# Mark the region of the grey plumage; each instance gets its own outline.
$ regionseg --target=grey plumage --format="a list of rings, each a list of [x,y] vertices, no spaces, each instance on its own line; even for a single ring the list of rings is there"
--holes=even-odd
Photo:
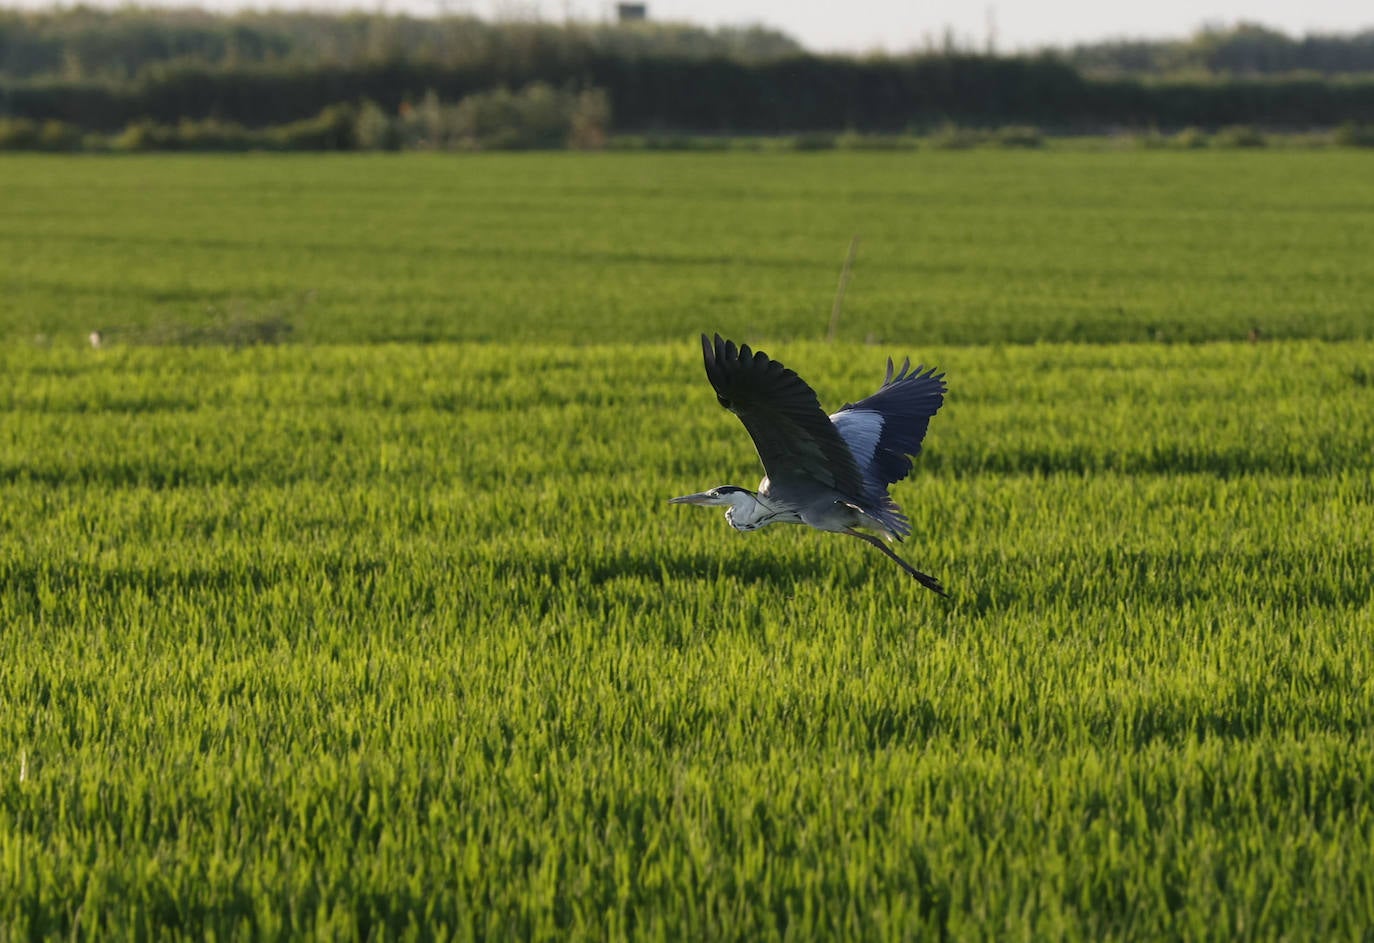
[[[778,522],[800,523],[822,530],[848,534],[871,543],[929,589],[945,594],[938,580],[912,568],[866,529],[898,541],[910,534],[910,523],[888,493],[888,487],[909,474],[930,421],[942,404],[946,387],[941,374],[905,363],[898,370],[889,358],[885,380],[877,392],[827,417],[814,391],[794,372],[765,354],[716,336],[713,340],[701,335],[706,372],[720,404],[738,416],[753,440],[766,473],[757,493],[733,485],[672,499],[672,503],[727,506],[726,518],[734,528],[747,531]]]

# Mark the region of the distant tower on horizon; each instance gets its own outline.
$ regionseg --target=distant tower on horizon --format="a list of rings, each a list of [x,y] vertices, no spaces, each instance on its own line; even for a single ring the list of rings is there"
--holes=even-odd
[[[621,23],[646,21],[648,17],[647,3],[622,2],[617,4],[617,21]]]

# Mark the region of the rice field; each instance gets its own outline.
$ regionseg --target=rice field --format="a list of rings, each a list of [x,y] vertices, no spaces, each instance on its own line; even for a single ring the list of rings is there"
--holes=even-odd
[[[18,939],[1366,939],[1374,922],[1374,434],[1369,175],[1354,154],[556,155],[467,159],[295,157],[0,160],[0,733],[0,937]],[[877,387],[888,354],[941,365],[952,387],[912,477],[894,490],[915,531],[900,552],[952,591],[940,600],[861,543],[781,526],[739,535],[715,511],[667,506],[667,497],[726,482],[753,487],[761,473],[745,431],[713,402],[695,332],[721,329],[798,369],[832,409]],[[822,341],[841,260],[861,222],[863,238],[835,343]]]
[[[69,157],[0,155],[1,336],[18,340],[83,338],[93,329],[140,340],[162,340],[174,328],[259,320],[286,321],[295,341],[338,343],[468,341],[527,344],[688,341],[705,328],[754,339],[815,338],[825,333],[840,268],[853,237],[861,240],[838,331],[839,339],[899,341],[908,345],[1243,340],[1255,329],[1269,339],[1374,340],[1374,259],[1369,236],[1374,200],[1369,154],[1356,151],[962,152],[791,154],[606,154]]]

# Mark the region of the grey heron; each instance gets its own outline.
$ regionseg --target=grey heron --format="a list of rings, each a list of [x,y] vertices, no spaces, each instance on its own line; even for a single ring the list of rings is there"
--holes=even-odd
[[[889,357],[884,382],[875,393],[827,417],[814,390],[793,371],[760,352],[724,339],[717,333],[713,340],[701,335],[706,372],[720,405],[738,415],[754,442],[765,473],[756,493],[731,484],[671,499],[669,503],[727,507],[726,520],[738,531],[752,531],[774,523],[800,523],[822,531],[846,534],[873,544],[925,587],[947,596],[938,579],[918,571],[892,551],[880,537],[899,540],[911,533],[910,523],[888,493],[889,486],[907,476],[926,432],[947,391],[943,375],[918,365],[913,371],[907,358],[898,370]]]

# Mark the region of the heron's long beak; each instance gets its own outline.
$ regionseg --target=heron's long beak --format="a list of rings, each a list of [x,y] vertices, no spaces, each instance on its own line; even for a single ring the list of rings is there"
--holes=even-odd
[[[694,505],[707,506],[713,504],[713,497],[707,492],[702,492],[671,498],[668,503],[673,504],[690,504]]]

